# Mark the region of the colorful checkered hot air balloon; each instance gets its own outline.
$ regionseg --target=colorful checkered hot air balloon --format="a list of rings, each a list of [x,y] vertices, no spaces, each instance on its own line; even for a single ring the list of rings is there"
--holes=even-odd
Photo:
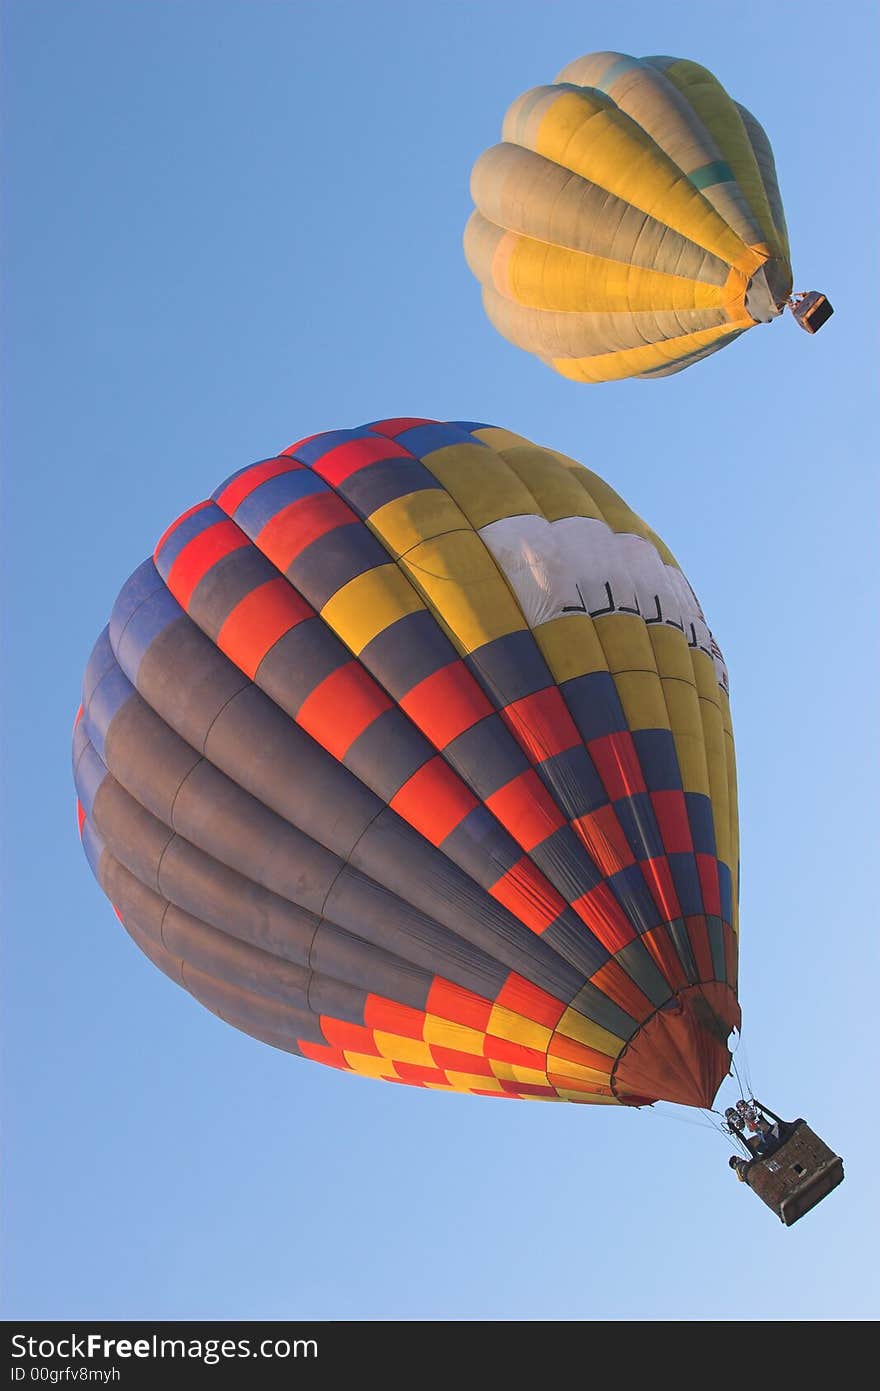
[[[737,792],[725,665],[691,588],[666,547],[601,479],[574,461],[494,426],[399,418],[314,436],[239,472],[176,521],[124,586],[87,667],[73,750],[82,839],[92,868],[131,937],[157,966],[230,1024],[291,1053],[373,1078],[477,1095],[636,1105],[660,1099],[708,1107],[729,1067],[728,1036],[737,1025]]]
[[[479,156],[470,185],[476,209],[465,230],[465,254],[482,288],[486,315],[503,336],[578,383],[671,375],[727,345],[746,330],[780,315],[793,291],[789,243],[771,146],[761,124],[700,64],[669,57],[639,58],[603,51],[570,63],[552,84],[532,89],[512,104],[503,123],[502,142]],[[797,322],[814,333],[833,311],[825,296],[811,292],[792,305]]]

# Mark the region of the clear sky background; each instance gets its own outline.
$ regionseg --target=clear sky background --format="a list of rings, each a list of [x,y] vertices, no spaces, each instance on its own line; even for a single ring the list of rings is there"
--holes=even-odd
[[[8,0],[4,7],[4,538],[5,1316],[123,1318],[863,1319],[876,1317],[877,1175],[877,496],[877,4],[741,0],[739,6],[630,0],[320,3]],[[846,1159],[846,1184],[790,1232],[729,1173],[723,1139],[681,1108],[634,1111],[486,1101],[378,1084],[288,1057],[229,1029],[154,969],[123,932],[91,876],[76,835],[69,748],[83,667],[120,586],[171,520],[235,470],[316,431],[403,414],[495,422],[578,458],[604,476],[669,542],[698,593],[730,667],[742,813],[742,1050],[757,1094],[786,1116],[804,1115]],[[487,325],[460,247],[472,160],[498,137],[506,105],[580,54],[603,48],[700,60],[764,123],[775,149],[795,257],[795,288],[827,290],[837,314],[814,340],[787,316],[671,380],[575,387],[507,344]]]

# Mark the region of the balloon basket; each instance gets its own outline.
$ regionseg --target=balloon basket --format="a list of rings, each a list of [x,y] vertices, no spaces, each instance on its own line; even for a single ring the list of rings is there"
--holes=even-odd
[[[825,295],[819,292],[812,291],[802,295],[799,299],[789,302],[793,315],[800,327],[810,334],[815,334],[824,325],[834,312],[833,308]]]
[[[743,1179],[777,1215],[785,1226],[791,1226],[827,1196],[844,1179],[843,1162],[811,1129],[802,1118],[783,1126],[783,1141],[766,1154],[752,1160],[744,1167]]]

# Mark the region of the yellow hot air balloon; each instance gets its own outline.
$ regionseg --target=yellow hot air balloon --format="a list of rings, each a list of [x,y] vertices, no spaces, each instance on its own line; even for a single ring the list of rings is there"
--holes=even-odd
[[[603,51],[569,63],[553,84],[532,89],[513,103],[504,119],[502,143],[484,152],[473,167],[471,189],[476,208],[467,225],[464,242],[468,264],[482,285],[485,310],[498,332],[574,381],[585,382],[672,375],[729,343],[747,329],[778,317],[791,298],[792,278],[788,237],[770,141],[757,119],[731,98],[711,72],[694,62],[668,57],[639,58]],[[825,296],[812,291],[791,307],[802,326],[814,333],[833,311]]]

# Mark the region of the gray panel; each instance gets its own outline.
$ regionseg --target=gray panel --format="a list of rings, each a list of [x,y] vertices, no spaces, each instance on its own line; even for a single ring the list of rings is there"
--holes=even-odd
[[[451,741],[443,750],[443,758],[467,783],[479,799],[484,802],[500,788],[530,767],[528,760],[499,715],[494,714],[485,717]]]
[[[325,920],[319,926],[312,943],[310,963],[314,970],[326,977],[360,983],[365,991],[424,1011],[434,978],[432,969],[424,969],[348,933]]]
[[[261,886],[319,915],[328,890],[339,873],[336,893],[347,914],[340,919],[329,901],[326,912],[352,932],[384,945],[396,942],[396,955],[412,956],[410,935],[416,931],[415,961],[493,999],[511,968],[526,976],[536,971],[535,981],[561,998],[570,998],[582,983],[584,971],[572,971],[517,920],[493,901],[434,849],[410,834],[389,811],[379,834],[387,842],[380,859],[388,866],[401,850],[400,831],[413,853],[400,859],[393,879],[410,879],[410,887],[421,902],[439,909],[455,932],[448,931],[354,870],[343,870],[342,862],[245,793],[206,760],[200,760],[179,788],[173,808],[173,826],[187,842]],[[176,866],[172,896],[196,908],[198,892],[204,892],[204,874],[195,876],[196,855],[176,846],[162,878],[163,889],[173,887],[169,877]],[[215,909],[220,922],[224,911],[234,912],[241,931],[245,930],[247,897],[254,892],[241,886],[237,903],[229,895],[235,877],[227,874],[222,886],[215,878]],[[156,718],[136,696],[130,703],[143,722],[153,723]],[[477,953],[457,934],[465,933],[483,948]],[[172,746],[192,757],[191,750],[171,736]],[[185,852],[190,860],[185,874],[178,860]],[[434,946],[424,952],[425,933]],[[507,965],[491,960],[497,954]]]
[[[107,854],[106,892],[111,893],[127,928],[150,957],[169,975],[173,970],[178,981],[214,1012],[261,1038],[265,1029],[294,1041],[298,1037],[325,1044],[318,1022],[307,1006],[308,971],[288,963],[283,963],[214,930],[170,905],[137,881],[124,867]]]
[[[139,802],[166,824],[171,825],[173,804],[180,786],[202,757],[172,730],[146,703],[139,695],[135,694],[115,715],[106,734],[104,756],[106,764],[116,780]]]
[[[673,993],[670,986],[650,955],[641,939],[635,939],[617,953],[616,959],[625,971],[654,1005],[658,1007],[667,1001]]]
[[[616,1005],[596,987],[587,982],[571,1002],[572,1008],[600,1026],[627,1041],[639,1028],[638,1023]]]
[[[632,311],[621,308],[617,310],[561,311],[522,305],[500,294],[490,286],[483,286],[483,304],[489,320],[504,338],[525,350],[546,358],[578,358],[633,349],[725,325],[730,321],[726,306],[675,309],[662,307]]]
[[[167,905],[163,899],[143,884],[106,850],[100,861],[100,879],[101,887],[115,907],[126,926],[134,925],[144,937],[171,960],[178,962],[174,969],[165,971],[179,984],[183,983],[178,958],[169,953],[162,940],[162,924]]]
[[[214,725],[205,749],[212,761],[297,826],[335,851],[372,879],[465,939],[473,938],[471,924],[477,920],[485,930],[531,939],[516,919],[446,857],[397,816],[302,731],[292,724],[253,687],[231,700]]]
[[[173,831],[145,809],[127,793],[113,777],[108,775],[102,783],[95,797],[90,819],[105,841],[110,850],[142,883],[159,893],[159,867],[164,853],[174,835]]]
[[[722,919],[716,916],[707,916],[706,922],[715,977],[718,981],[725,982],[727,979],[723,937]]]
[[[609,94],[621,110],[631,117],[681,169],[689,175],[721,159],[721,153],[711,133],[683,95],[653,64],[641,61],[614,79]],[[763,238],[737,185],[728,183],[712,185],[702,189],[703,195],[737,233],[748,246]],[[604,84],[604,78],[616,61],[612,54],[596,54],[572,63],[562,71],[558,80],[579,82],[583,85]]]
[[[279,574],[255,546],[250,545],[237,549],[222,557],[209,567],[196,586],[186,605],[187,610],[201,629],[215,641],[224,623],[239,602],[268,580],[281,578]]]
[[[128,578],[119,593],[115,602],[108,627],[109,635],[114,652],[117,652],[126,627],[137,610],[152,596],[165,589],[164,583],[151,557],[141,563]]]
[[[683,919],[676,919],[668,923],[668,928],[689,984],[694,984],[698,982],[699,976],[690,940]]]
[[[363,1026],[367,991],[362,988],[331,977],[316,974],[311,977],[308,992],[308,1006],[314,1013],[357,1024]]]
[[[735,339],[742,335],[748,329],[737,329],[705,348],[687,354],[682,358],[668,367],[656,368],[637,375],[639,379],[657,379],[673,375],[685,369],[692,364],[709,356],[732,343]]]
[[[140,951],[161,971],[179,987],[184,986],[180,975],[182,963],[168,952],[133,921],[122,923],[126,932]]]
[[[321,918],[290,903],[224,865],[169,830],[129,796],[111,776],[106,777],[95,800],[92,821],[115,857],[149,888],[202,921],[289,962],[307,965],[312,939]]]
[[[216,719],[205,746],[206,756],[232,779],[281,816],[345,859],[373,818],[381,811],[385,804],[285,714],[259,689],[251,684],[231,700]]]
[[[321,914],[327,893],[342,865],[340,859],[288,824],[239,787],[204,759],[180,788],[174,805],[173,826],[188,840],[261,885],[312,912]]]
[[[81,717],[74,729],[72,739],[72,766],[75,778],[77,767],[86,747],[91,747],[85,719]]]
[[[400,902],[381,887],[348,870],[338,878],[327,900],[326,912],[336,923],[381,946],[490,999],[495,999],[511,969],[560,999],[570,1000],[582,984],[582,974],[568,965],[536,936],[512,917],[510,931],[490,931],[477,921],[467,925],[471,942],[457,938],[424,915]]]
[[[165,897],[219,929],[287,961],[307,965],[312,941],[320,919],[315,913],[302,909],[223,865],[177,836],[170,843],[162,860],[159,878],[159,890]]]
[[[493,284],[491,265],[502,228],[540,242],[548,242],[581,254],[597,256],[647,269],[666,268],[673,263],[682,268],[675,273],[709,284],[724,285],[730,269],[722,260],[652,216],[574,172],[523,146],[503,142],[485,151],[475,163],[471,178],[471,193],[477,211],[465,229],[465,254],[475,275],[482,283]]]
[[[293,1052],[299,1052],[296,1041],[301,1040],[326,1046],[317,1017],[309,1012],[299,1010],[278,1000],[270,1000],[213,977],[190,966],[184,966],[185,986],[195,998],[226,1022],[260,1040]]]
[[[147,702],[192,747],[201,751],[214,720],[230,699],[248,684],[248,678],[231,663],[186,616],[168,625],[150,644],[138,667],[135,684]]]
[[[222,980],[270,999],[282,1001],[307,1013],[310,972],[306,967],[282,960],[213,928],[171,904],[165,913],[162,930],[163,945],[174,955],[182,958],[185,963]]]
[[[327,676],[352,660],[351,654],[327,628],[318,616],[299,622],[275,643],[261,661],[256,673],[260,686],[281,709],[294,716],[305,701]]]
[[[610,953],[593,935],[582,921],[570,908],[547,928],[542,935],[542,941],[575,969],[581,981],[588,979],[609,959]]]
[[[790,256],[788,232],[772,147],[764,129],[754,116],[745,108],[738,103],[733,102],[743,122],[758,165],[765,189],[772,218],[786,253]]]
[[[326,903],[326,915],[346,930],[381,947],[392,955],[401,956],[428,971],[441,975],[490,998],[495,998],[508,974],[504,964],[435,923],[425,915],[403,903],[385,889],[349,868],[335,883]]]
[[[483,930],[505,937],[525,931],[518,919],[480,887],[464,870],[429,843],[390,809],[385,809],[367,830],[351,857],[351,864],[435,920],[465,938],[475,940],[472,924],[480,924]],[[494,871],[492,883],[507,869],[506,865]]]
[[[344,764],[357,777],[378,791],[387,801],[391,800],[412,775],[435,754],[434,748],[397,706],[385,711],[372,721],[354,741],[344,756]]]

